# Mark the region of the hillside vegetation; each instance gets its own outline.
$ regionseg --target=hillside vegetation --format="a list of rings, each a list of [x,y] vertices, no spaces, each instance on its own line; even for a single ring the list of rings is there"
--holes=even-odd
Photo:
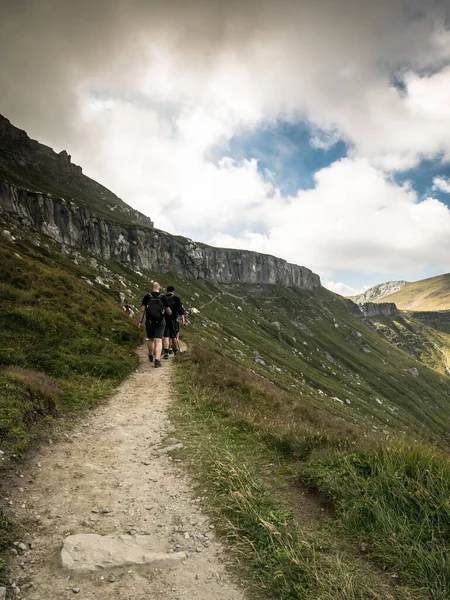
[[[124,317],[120,308],[108,297],[57,266],[49,266],[21,252],[20,244],[15,250],[0,242],[1,259],[0,264],[0,295],[2,310],[0,314],[0,427],[1,449],[19,453],[27,449],[40,420],[79,407],[91,406],[109,395],[114,388],[137,364],[133,349],[139,341],[135,325]]]
[[[394,302],[400,310],[415,311],[445,311],[450,310],[450,273],[406,284],[398,292],[384,296],[382,302]]]
[[[438,372],[430,348],[411,353],[423,330],[434,331],[431,323],[397,320],[411,335],[402,332],[404,346],[378,330],[383,323],[364,319],[354,304],[324,289],[309,291],[268,286],[220,286],[211,282],[186,281],[169,274],[141,272],[126,264],[99,261],[82,252],[62,248],[45,237],[7,225],[16,240],[1,240],[2,300],[0,361],[2,384],[0,428],[1,449],[22,453],[30,444],[39,423],[64,412],[91,406],[102,399],[137,365],[133,349],[140,341],[135,320],[123,316],[118,300],[138,306],[152,279],[175,286],[190,313],[190,324],[181,332],[191,350],[180,358],[176,388],[179,394],[172,416],[188,450],[185,457],[198,481],[199,491],[232,549],[239,574],[257,596],[286,599],[440,599],[450,597],[448,530],[450,524],[447,451],[428,446],[429,441],[448,449],[450,380]],[[4,518],[0,524],[5,549],[10,527]],[[393,321],[383,324],[391,330]]]

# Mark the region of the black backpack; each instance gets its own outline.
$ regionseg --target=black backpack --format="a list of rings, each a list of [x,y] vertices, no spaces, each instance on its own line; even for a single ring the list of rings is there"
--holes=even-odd
[[[168,305],[171,310],[171,316],[172,318],[176,317],[177,309],[176,305],[175,296],[172,294],[167,294],[166,296],[168,303]]]
[[[163,294],[158,295],[160,296],[155,297],[151,295],[150,296],[146,306],[146,320],[150,322],[159,322],[163,317],[165,308],[163,303],[161,299]]]

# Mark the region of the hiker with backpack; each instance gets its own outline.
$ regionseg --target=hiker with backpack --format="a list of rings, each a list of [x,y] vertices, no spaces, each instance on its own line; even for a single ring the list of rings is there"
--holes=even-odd
[[[185,312],[180,298],[174,294],[175,290],[173,286],[168,286],[166,295],[171,311],[171,316],[166,319],[166,324],[163,343],[164,351],[164,359],[168,359],[171,349],[175,355],[179,349],[179,343],[178,339],[179,329],[179,318],[183,324],[184,322],[184,316]]]
[[[148,339],[148,353],[149,361],[154,363],[155,368],[161,367],[162,339],[164,335],[166,324],[166,316],[170,317],[172,313],[167,297],[160,292],[160,286],[158,282],[153,282],[152,287],[152,292],[144,296],[140,310],[139,329],[143,329],[144,316],[146,324],[146,331]]]

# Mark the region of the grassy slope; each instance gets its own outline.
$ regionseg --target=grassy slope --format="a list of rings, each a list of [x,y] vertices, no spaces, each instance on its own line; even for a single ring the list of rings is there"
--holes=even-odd
[[[120,291],[137,307],[152,278],[158,278],[163,285],[174,284],[192,314],[185,332],[194,353],[183,362],[177,385],[181,395],[176,418],[188,446],[196,449],[194,469],[201,481],[210,480],[209,503],[224,516],[223,530],[241,554],[249,582],[267,597],[288,598],[428,598],[428,579],[418,586],[415,565],[405,568],[392,547],[385,565],[402,585],[393,587],[392,580],[377,569],[384,549],[369,550],[375,564],[362,561],[344,510],[326,521],[309,514],[302,517],[302,496],[298,492],[298,477],[308,475],[306,484],[337,504],[344,496],[342,487],[348,477],[338,456],[356,455],[367,461],[367,453],[380,452],[387,440],[402,432],[434,439],[445,445],[448,428],[449,381],[408,354],[396,349],[379,335],[375,327],[353,312],[352,304],[324,289],[316,292],[282,289],[272,286],[235,286],[227,288],[204,282],[184,281],[169,274],[142,273],[126,265],[97,261],[76,251],[61,255],[56,244],[30,233],[18,232],[11,228],[18,236],[14,245],[2,245],[9,261],[3,275],[10,282],[2,289],[8,310],[2,318],[3,364],[17,364],[47,373],[63,390],[61,405],[68,408],[102,398],[135,364],[129,348],[137,342],[135,326],[121,315],[116,303]],[[367,483],[363,478],[353,488],[353,499],[345,487],[347,504],[363,496]],[[61,323],[75,323],[73,340],[61,335]],[[356,543],[372,548],[370,535],[364,531]],[[13,383],[22,395],[21,406],[29,388]],[[413,377],[409,371],[413,366],[419,370],[419,377]],[[429,551],[425,539],[423,556]],[[446,598],[437,590],[435,598]],[[290,498],[294,486],[296,501]],[[274,473],[270,464],[278,465]]]
[[[450,314],[438,312],[426,312],[424,313],[404,313],[391,317],[379,317],[372,320],[379,334],[397,347],[424,363],[431,368],[442,374],[450,374]]]
[[[446,533],[450,525],[449,488],[450,467],[447,455],[422,444],[409,445],[404,442],[386,442],[378,435],[367,436],[360,428],[346,424],[323,410],[312,408],[308,400],[292,392],[284,391],[204,347],[196,347],[193,336],[191,353],[182,357],[177,380],[179,399],[172,415],[187,449],[183,455],[198,480],[198,494],[203,497],[220,532],[228,541],[236,560],[238,575],[259,598],[328,600],[431,598],[445,600],[450,592],[450,548]],[[324,504],[308,494],[308,488],[321,494]],[[332,505],[336,512],[323,510]]]
[[[2,392],[0,398],[0,436],[2,449],[20,452],[27,448],[39,418],[46,416],[45,403],[52,390],[30,373],[6,373],[4,367],[13,365],[47,375],[61,388],[56,401],[62,410],[92,405],[109,394],[116,384],[134,368],[136,359],[132,351],[139,339],[134,326],[123,316],[119,307],[103,294],[57,266],[48,266],[1,242],[1,277],[0,294],[2,309],[0,317],[0,377]]]
[[[402,310],[419,311],[441,311],[450,310],[450,274],[445,274],[440,276],[434,277],[419,281],[406,284],[399,292],[386,296],[381,300],[384,302],[392,302],[396,303],[397,307]]]

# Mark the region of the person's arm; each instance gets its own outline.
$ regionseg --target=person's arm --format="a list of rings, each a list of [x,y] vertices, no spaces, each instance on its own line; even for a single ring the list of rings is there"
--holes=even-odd
[[[179,297],[177,298],[178,304],[178,308],[177,306],[178,313],[180,316],[180,322],[183,326],[185,323],[185,311],[180,298]]]
[[[143,328],[143,324],[146,307],[145,305],[142,305],[140,310],[139,321],[138,327],[142,330]]]
[[[138,326],[142,331],[143,327],[143,323],[146,309],[147,300],[147,296],[145,296],[142,301],[141,310],[140,308],[139,322]]]

